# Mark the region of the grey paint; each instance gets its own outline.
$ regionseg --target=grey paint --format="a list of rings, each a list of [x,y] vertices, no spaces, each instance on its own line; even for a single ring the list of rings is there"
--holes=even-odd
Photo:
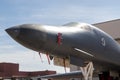
[[[93,61],[94,65],[102,67],[101,70],[110,70],[108,69],[120,70],[120,47],[118,43],[110,36],[106,33],[99,29],[91,25],[84,23],[72,23],[62,26],[51,26],[35,24],[25,24],[6,29],[7,33],[14,39],[21,44],[26,47],[39,52],[41,51],[47,53],[54,56],[58,56],[62,58],[70,58],[72,64],[80,66],[86,61]],[[62,34],[62,44],[60,45],[58,45],[57,41],[57,34],[60,33]],[[79,49],[92,55],[94,56],[90,56],[84,53],[77,50],[75,50],[75,48]],[[96,70],[99,67],[95,67]],[[78,61],[73,61],[73,59]],[[80,61],[82,63],[79,63],[79,59]],[[71,58],[72,56],[72,60]]]

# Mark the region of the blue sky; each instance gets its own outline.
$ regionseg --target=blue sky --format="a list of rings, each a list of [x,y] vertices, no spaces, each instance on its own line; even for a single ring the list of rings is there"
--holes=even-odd
[[[64,72],[64,68],[54,66],[52,63],[52,65],[48,65],[47,60],[45,57],[45,55],[42,55],[44,60],[44,61],[42,64],[41,62],[38,54],[37,53],[22,46],[13,40],[4,30],[12,26],[27,23],[36,23],[40,24],[57,25],[61,25],[65,24],[69,22],[82,22],[91,23],[89,24],[95,23],[102,22],[110,20],[119,19],[120,17],[120,0],[0,0],[0,62],[8,62],[19,63],[20,65],[20,70],[23,70],[28,71],[28,70],[32,71],[37,70],[56,70],[59,72]]]

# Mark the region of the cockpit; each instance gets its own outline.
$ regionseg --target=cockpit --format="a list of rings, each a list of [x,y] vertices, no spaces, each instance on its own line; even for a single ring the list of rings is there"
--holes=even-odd
[[[92,30],[90,25],[85,23],[73,22],[69,22],[71,23],[68,23],[62,26],[74,27],[78,27],[85,30],[90,31]]]
[[[90,26],[88,25],[81,25],[80,28],[86,30],[91,31],[92,30]]]

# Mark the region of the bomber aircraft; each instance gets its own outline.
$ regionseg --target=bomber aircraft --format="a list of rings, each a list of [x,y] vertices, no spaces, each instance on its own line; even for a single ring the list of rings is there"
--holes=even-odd
[[[120,72],[120,47],[119,43],[115,40],[108,34],[95,26],[95,24],[91,25],[92,24],[73,22],[60,26],[55,26],[36,24],[25,24],[19,25],[6,29],[6,32],[16,41],[22,45],[28,48],[38,52],[41,52],[48,55],[52,60],[55,56],[56,57],[63,59],[64,64],[66,59],[67,60],[72,64],[78,66],[80,66],[80,72],[83,76],[85,80],[88,80],[88,78],[92,80],[93,73],[95,72],[99,73],[103,72],[107,72],[108,73],[107,78],[103,75],[101,80],[112,80],[111,76],[109,74],[110,71],[115,71],[118,75]]]

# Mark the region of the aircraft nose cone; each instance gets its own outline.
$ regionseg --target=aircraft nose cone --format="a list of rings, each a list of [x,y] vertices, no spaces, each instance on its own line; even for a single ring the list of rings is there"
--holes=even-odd
[[[18,36],[20,31],[20,28],[18,27],[11,27],[13,28],[9,28],[5,30],[10,36],[14,38]]]

